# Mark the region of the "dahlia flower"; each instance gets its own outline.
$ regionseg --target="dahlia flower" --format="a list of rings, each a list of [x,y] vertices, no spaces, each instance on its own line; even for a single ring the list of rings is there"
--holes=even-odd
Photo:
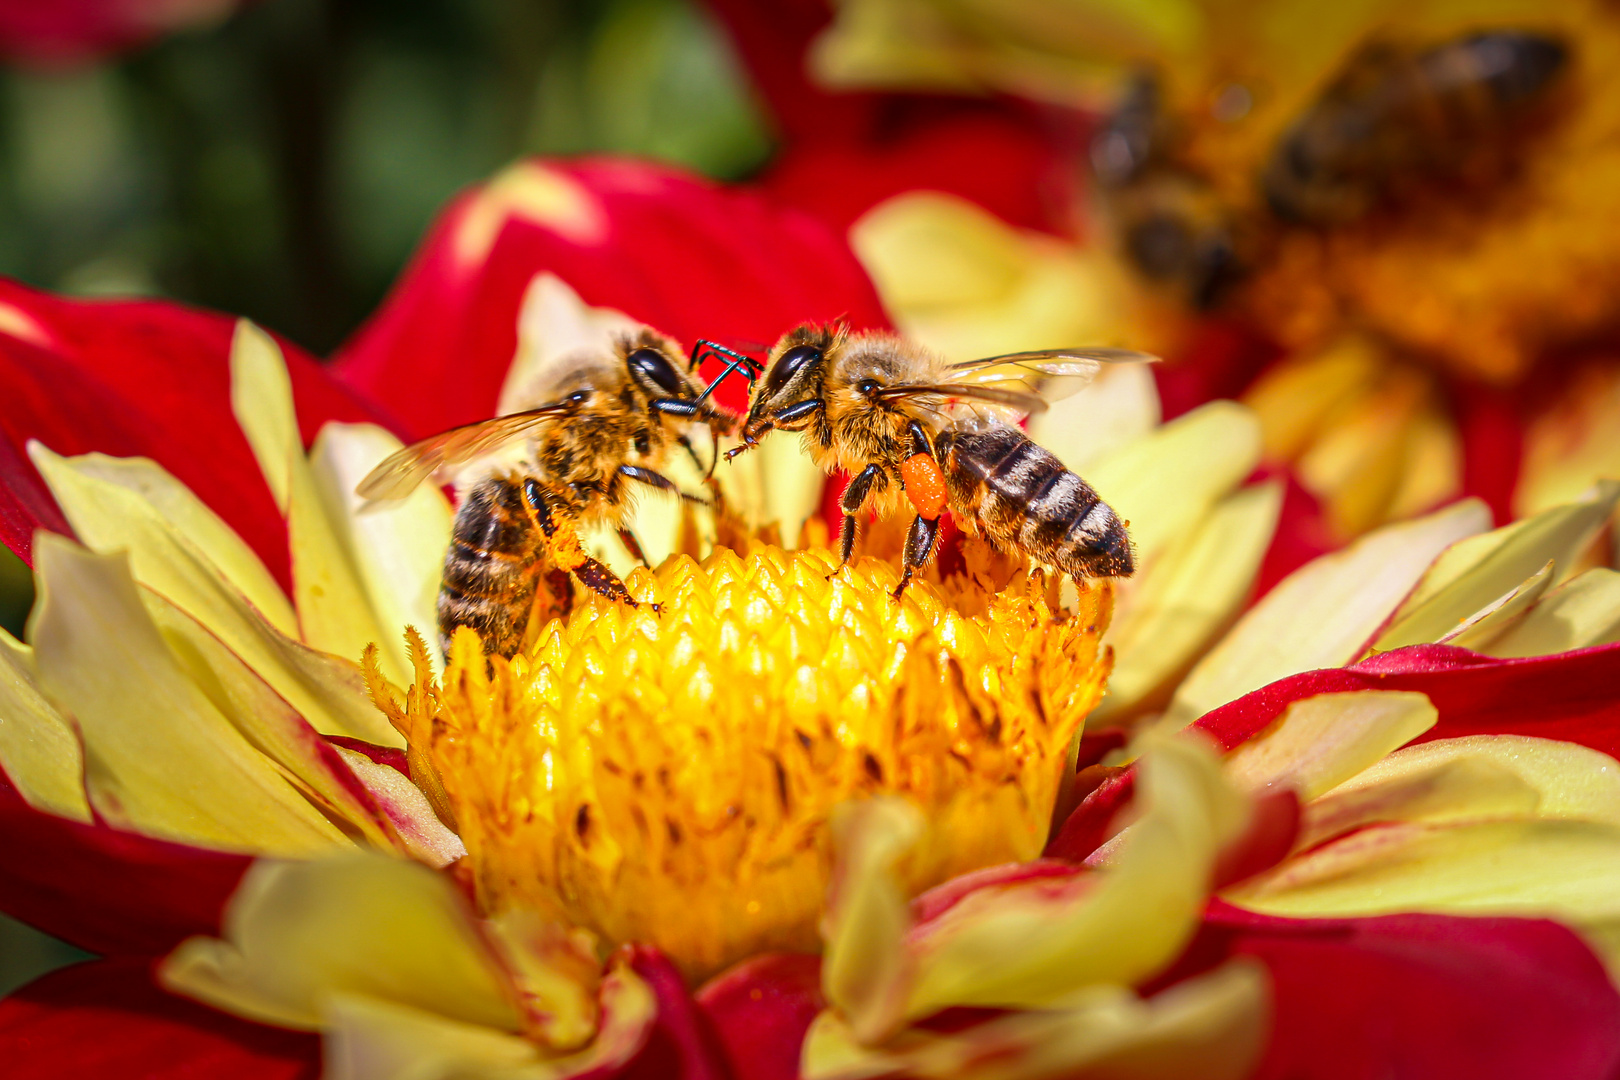
[[[627,317],[679,332],[764,338],[811,313],[883,323],[860,269],[837,237],[760,199],[627,164],[525,165],[453,207],[398,291],[336,369],[384,404],[349,396],[303,357],[251,327],[159,305],[75,305],[8,286],[0,294],[0,357],[24,392],[0,411],[4,535],[34,565],[41,597],[24,643],[5,642],[1,807],[15,840],[0,885],[8,911],[116,957],[53,975],[0,1006],[0,1046],[21,1076],[93,1072],[297,1075],[322,1055],[332,1077],[783,1076],[1354,1076],[1354,1066],[1476,1076],[1608,1076],[1620,1058],[1620,997],[1609,980],[1611,877],[1620,866],[1614,763],[1620,598],[1589,553],[1620,492],[1607,484],[1499,530],[1466,499],[1304,564],[1244,611],[1283,506],[1277,481],[1251,482],[1261,438],[1248,409],[1215,401],[1163,425],[1151,382],[1108,380],[1035,431],[1131,519],[1142,570],[1128,583],[1066,583],[962,536],[900,603],[892,602],[894,529],[873,525],[859,561],[835,576],[808,467],[786,438],[724,476],[726,509],[686,515],[649,501],[635,524],[666,556],[651,570],[622,565],[630,591],[662,612],[583,598],[510,659],[487,662],[464,630],[441,667],[407,628],[425,621],[449,520],[436,491],[377,519],[347,493],[399,440],[353,420],[405,416],[403,434],[488,411],[557,349],[598,346]],[[76,414],[61,387],[74,377],[114,408]],[[212,1012],[158,992],[143,963],[162,955],[157,978]],[[467,339],[453,378],[431,352]]]

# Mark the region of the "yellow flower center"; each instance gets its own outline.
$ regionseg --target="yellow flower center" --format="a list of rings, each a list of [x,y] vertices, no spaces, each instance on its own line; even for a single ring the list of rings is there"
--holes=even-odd
[[[471,630],[459,633],[441,686],[420,675],[404,710],[391,709],[465,841],[480,906],[490,915],[524,907],[592,929],[609,942],[642,941],[662,947],[694,979],[761,949],[813,950],[831,862],[828,816],[837,803],[887,792],[912,799],[932,826],[903,872],[914,891],[975,868],[1037,856],[1044,845],[1070,744],[1103,691],[1111,656],[1098,645],[1112,604],[1108,584],[1082,586],[1074,611],[1056,608],[1057,582],[979,558],[942,586],[916,582],[900,603],[890,597],[896,577],[890,562],[865,559],[836,574],[832,553],[757,546],[744,558],[723,547],[700,564],[683,555],[628,579],[640,609],[584,599],[511,660],[487,663]]]

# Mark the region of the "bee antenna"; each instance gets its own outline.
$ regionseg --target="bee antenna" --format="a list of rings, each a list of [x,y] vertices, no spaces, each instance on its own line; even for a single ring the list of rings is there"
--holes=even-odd
[[[762,362],[752,357],[705,339],[699,339],[693,350],[693,366],[694,370],[705,358],[728,358],[726,367],[708,386],[696,400],[695,404],[702,404],[734,372],[740,373],[750,385],[754,383],[763,367]]]
[[[728,357],[734,362],[727,367],[727,373],[741,365],[746,377],[751,381],[763,367],[762,362],[741,352],[726,347],[708,339],[698,339],[692,350],[692,369],[695,370],[704,359]]]

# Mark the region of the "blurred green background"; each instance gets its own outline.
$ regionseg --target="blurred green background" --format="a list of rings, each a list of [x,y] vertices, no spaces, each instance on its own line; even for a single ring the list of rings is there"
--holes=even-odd
[[[79,295],[157,295],[248,316],[323,355],[337,346],[380,301],[437,211],[452,194],[523,154],[631,153],[661,158],[725,179],[743,178],[766,161],[772,138],[726,40],[706,10],[680,0],[258,0],[213,29],[179,34],[111,62],[54,69],[0,68],[0,273],[48,289]],[[0,994],[83,954],[0,915]],[[27,574],[14,556],[0,548],[0,625],[19,635],[31,600]]]

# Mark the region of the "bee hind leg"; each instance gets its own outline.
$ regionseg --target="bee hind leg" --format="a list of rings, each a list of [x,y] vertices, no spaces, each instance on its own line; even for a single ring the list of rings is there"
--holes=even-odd
[[[915,571],[927,565],[934,552],[938,537],[939,518],[928,518],[918,515],[914,520],[907,534],[904,551],[902,576],[892,595],[898,601],[909,584]]]
[[[536,480],[530,478],[524,483],[525,500],[546,538],[546,545],[554,565],[571,573],[584,585],[607,599],[634,607],[640,606],[621,580],[606,565],[584,553],[577,533],[569,519],[553,511],[552,498]],[[654,603],[653,609],[658,612],[662,608]]]
[[[624,584],[612,570],[597,560],[588,556],[581,556],[580,561],[571,568],[571,572],[588,588],[609,600],[621,603],[633,608],[640,606]],[[655,612],[661,612],[661,605],[655,604],[650,605]]]

